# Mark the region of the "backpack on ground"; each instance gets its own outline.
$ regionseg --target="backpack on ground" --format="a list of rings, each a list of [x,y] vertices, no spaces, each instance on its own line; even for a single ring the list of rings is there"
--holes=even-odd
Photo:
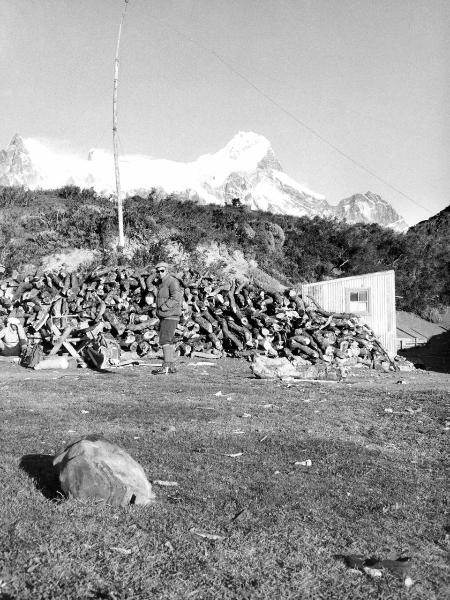
[[[109,367],[120,365],[120,358],[121,350],[118,343],[111,334],[102,332],[98,334],[94,340],[84,349],[84,358],[92,367],[99,369],[105,369]]]
[[[44,359],[44,353],[43,348],[41,344],[29,344],[24,350],[20,361],[20,365],[27,368],[33,368],[40,362]]]

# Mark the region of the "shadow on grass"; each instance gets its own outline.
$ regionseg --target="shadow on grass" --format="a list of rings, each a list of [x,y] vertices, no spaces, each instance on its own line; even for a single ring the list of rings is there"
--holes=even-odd
[[[116,370],[115,368],[107,369],[98,368],[94,366],[89,366],[90,370],[97,374],[102,375],[110,375],[115,376],[120,375],[123,377],[132,377],[137,378],[139,375],[136,373],[124,372],[120,367],[120,371]]]
[[[445,331],[447,332],[431,337],[426,345],[421,347],[416,347],[400,350],[398,353],[417,365],[424,367],[428,370],[444,373],[450,373],[450,331]]]
[[[60,487],[57,471],[53,465],[53,455],[39,454],[29,454],[23,456],[20,461],[19,466],[29,477],[33,479],[37,489],[47,498],[51,500],[59,500],[64,497]]]

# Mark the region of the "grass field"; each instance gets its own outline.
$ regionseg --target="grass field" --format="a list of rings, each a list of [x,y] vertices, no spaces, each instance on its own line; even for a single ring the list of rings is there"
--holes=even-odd
[[[0,599],[204,599],[401,598],[429,600],[447,597],[449,532],[446,522],[446,460],[448,455],[449,375],[423,372],[386,374],[366,371],[341,383],[263,381],[254,379],[245,361],[222,360],[211,366],[183,363],[175,376],[152,376],[149,366],[131,367],[104,373],[81,370],[34,372],[3,361],[0,366],[2,424],[0,477],[1,503]],[[126,449],[146,469],[149,479],[177,482],[177,487],[155,486],[157,502],[150,506],[120,508],[52,497],[51,476],[47,473],[52,454],[72,438],[97,431]],[[335,556],[349,554],[384,558],[411,557],[411,587],[405,587],[403,578],[384,570],[380,579],[347,567]],[[221,536],[217,540],[199,536],[201,532]],[[310,459],[311,467],[294,464]]]

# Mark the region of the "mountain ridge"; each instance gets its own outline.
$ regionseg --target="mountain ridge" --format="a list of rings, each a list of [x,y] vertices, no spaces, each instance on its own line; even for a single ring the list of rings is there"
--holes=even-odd
[[[158,187],[169,193],[181,193],[203,204],[227,205],[237,201],[250,209],[297,216],[337,218],[352,223],[360,222],[369,223],[374,222],[399,232],[407,231],[408,226],[402,217],[380,196],[371,192],[356,194],[339,202],[337,206],[329,204],[324,195],[311,190],[285,173],[268,140],[259,134],[241,131],[232,138],[225,147],[215,153],[203,155],[191,163],[184,163],[135,155],[121,157],[121,183],[126,196],[132,196]],[[24,140],[16,133],[5,150],[0,151],[0,185],[7,186],[21,185],[33,189],[39,188],[52,189],[66,185],[76,185],[82,188],[93,187],[97,193],[106,196],[114,194],[113,157],[101,150],[91,149],[86,160],[53,153],[37,141]]]

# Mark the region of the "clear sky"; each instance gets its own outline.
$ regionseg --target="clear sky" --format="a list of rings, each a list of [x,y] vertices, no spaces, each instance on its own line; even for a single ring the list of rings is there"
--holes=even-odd
[[[199,155],[219,150],[240,130],[257,132],[268,138],[286,174],[325,196],[332,203],[350,195],[369,190],[381,194],[410,224],[430,217],[450,203],[450,134],[449,120],[450,2],[444,0],[129,0],[122,38],[119,87],[119,130],[121,151],[186,162],[195,160]],[[112,93],[114,52],[124,0],[0,0],[0,147],[5,147],[14,133],[42,140],[85,156],[92,146],[112,150]]]

